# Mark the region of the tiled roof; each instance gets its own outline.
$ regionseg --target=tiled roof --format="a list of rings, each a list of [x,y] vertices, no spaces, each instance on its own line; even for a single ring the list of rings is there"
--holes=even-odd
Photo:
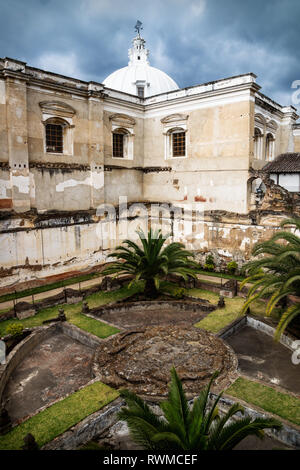
[[[300,153],[286,153],[278,155],[275,160],[266,164],[263,168],[263,170],[269,173],[300,173]]]

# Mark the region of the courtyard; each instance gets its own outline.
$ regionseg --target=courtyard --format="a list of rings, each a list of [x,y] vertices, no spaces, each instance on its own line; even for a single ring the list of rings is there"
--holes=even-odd
[[[56,438],[60,447],[64,434],[108,406],[114,407],[121,387],[131,388],[154,404],[166,396],[169,370],[175,364],[190,399],[195,397],[207,382],[213,371],[217,369],[222,373],[214,391],[225,390],[225,395],[235,400],[242,400],[248,407],[266,415],[270,414],[282,420],[293,433],[299,434],[300,418],[299,409],[299,376],[296,365],[291,362],[291,352],[283,343],[275,343],[271,336],[248,325],[244,325],[222,339],[222,335],[239,319],[244,299],[239,297],[225,298],[225,307],[218,307],[219,294],[209,290],[211,283],[207,283],[207,289],[193,287],[184,289],[184,300],[171,298],[162,293],[160,298],[150,302],[132,301],[144,288],[143,282],[138,282],[129,288],[125,285],[113,291],[100,290],[84,297],[89,311],[84,313],[83,302],[57,305],[39,310],[36,315],[21,320],[9,319],[0,322],[0,329],[2,337],[10,323],[18,323],[31,330],[31,334],[40,329],[53,328],[50,336],[39,342],[25,355],[20,357],[16,366],[6,382],[2,398],[13,425],[12,430],[0,437],[0,449],[19,449],[23,444],[23,437],[31,431],[40,447],[51,446]],[[105,448],[136,448],[124,426],[114,427],[115,418],[108,427],[96,433],[89,441],[75,446],[80,449]],[[105,398],[99,407],[97,400],[89,407],[80,399],[74,417],[74,410],[64,413],[69,400],[76,400],[76,393],[89,398],[89,386],[105,386]],[[263,443],[256,439],[249,437],[236,448],[256,449],[293,448],[292,439],[287,443],[274,436],[267,436]],[[264,301],[258,301],[251,309],[251,317],[264,322]],[[67,322],[42,324],[58,315],[59,308],[63,308]],[[53,419],[58,421],[54,433],[51,424]],[[85,333],[74,336],[74,330]],[[72,335],[67,331],[68,325],[72,328]],[[51,415],[51,419],[45,419],[47,413]]]

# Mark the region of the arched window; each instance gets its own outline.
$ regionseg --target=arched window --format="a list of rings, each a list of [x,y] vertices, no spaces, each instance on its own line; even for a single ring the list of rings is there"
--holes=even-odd
[[[173,128],[168,131],[167,136],[167,141],[168,153],[169,157],[175,157],[173,158],[181,157],[185,157],[186,155],[186,132],[184,129],[180,128]]]
[[[68,122],[60,118],[51,118],[44,122],[45,126],[45,151],[49,153],[64,153],[72,154],[71,145],[71,138],[70,133],[71,127]]]
[[[274,159],[274,154],[275,140],[274,136],[270,133],[268,133],[266,137],[266,142],[265,155],[265,159],[266,161],[270,161]]]
[[[130,151],[130,147],[129,143],[130,139],[130,135],[128,131],[127,130],[122,128],[119,128],[114,130],[112,134],[113,142],[112,141],[113,151],[112,156],[115,158],[130,158],[131,154]]]
[[[255,129],[254,136],[254,158],[257,159],[261,159],[262,157],[262,151],[263,135],[260,129],[256,127]]]

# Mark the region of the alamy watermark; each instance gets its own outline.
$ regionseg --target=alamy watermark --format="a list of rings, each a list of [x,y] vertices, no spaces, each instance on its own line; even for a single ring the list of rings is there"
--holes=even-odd
[[[6,345],[4,341],[0,340],[0,364],[2,365],[6,363]]]
[[[203,240],[204,230],[203,204],[191,203],[184,203],[175,206],[171,203],[152,203],[149,205],[142,203],[136,203],[128,204],[127,196],[120,196],[118,207],[116,207],[112,204],[106,203],[99,205],[96,211],[96,216],[100,219],[97,225],[96,232],[99,239],[107,241],[112,241],[128,239],[134,240],[138,239],[138,231],[142,232],[146,235],[150,228],[154,234],[159,228],[164,236],[171,236],[172,241],[193,240]]]
[[[299,365],[300,363],[300,340],[295,340],[292,344],[292,348],[294,351],[291,359],[293,364],[295,365]]]
[[[292,93],[292,104],[297,106],[298,105],[300,104],[300,80],[294,80],[291,85],[291,88],[296,90]]]

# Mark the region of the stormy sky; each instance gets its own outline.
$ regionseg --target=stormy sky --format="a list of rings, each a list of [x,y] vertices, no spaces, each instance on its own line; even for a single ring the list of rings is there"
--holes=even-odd
[[[99,0],[0,0],[0,57],[10,57],[25,61],[29,65],[85,80],[103,81],[106,76],[115,70],[126,65],[128,61],[128,49],[134,36],[134,26],[137,19],[143,22],[143,35],[150,50],[150,64],[161,69],[170,75],[181,88],[234,75],[253,72],[258,76],[257,81],[262,87],[261,91],[283,105],[294,104],[300,113],[300,0]]]

